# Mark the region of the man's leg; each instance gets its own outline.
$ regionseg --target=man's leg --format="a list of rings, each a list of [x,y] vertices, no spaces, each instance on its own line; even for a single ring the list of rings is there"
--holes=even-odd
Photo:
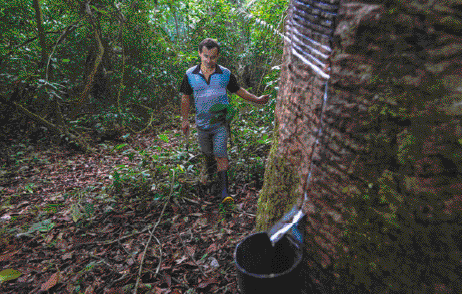
[[[217,157],[216,159],[218,164],[218,174],[220,182],[221,198],[222,203],[233,202],[233,198],[229,195],[229,191],[228,176],[227,172],[228,170],[228,159],[226,158],[221,158]]]
[[[227,144],[228,134],[227,130],[225,126],[220,126],[214,133],[214,152],[218,167],[218,174],[220,182],[221,198],[222,203],[233,202],[233,198],[229,196],[228,187],[228,178],[227,171],[229,167],[229,164],[227,156]]]
[[[216,161],[213,155],[209,155],[203,154],[202,166],[201,169],[200,176],[200,180],[201,184],[206,185],[212,180],[216,172],[217,166]]]
[[[207,185],[208,180],[211,180],[213,176],[214,170],[216,168],[216,164],[213,155],[213,143],[212,138],[213,134],[209,131],[203,130],[198,129],[198,142],[201,152],[204,157],[203,164],[200,176],[200,181],[203,185]]]

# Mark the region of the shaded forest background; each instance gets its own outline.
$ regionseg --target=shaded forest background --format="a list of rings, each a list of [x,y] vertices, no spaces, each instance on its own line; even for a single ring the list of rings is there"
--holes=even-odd
[[[131,1],[13,0],[1,2],[0,9],[0,171],[0,293],[39,293],[124,293],[128,291],[146,293],[235,293],[235,272],[232,253],[237,243],[255,228],[256,193],[262,185],[265,162],[274,126],[274,111],[283,45],[282,36],[288,0],[230,1],[189,0],[185,1]],[[222,47],[219,63],[235,73],[241,86],[258,95],[269,94],[273,97],[266,106],[252,106],[233,94],[230,98],[232,105],[239,110],[231,127],[232,141],[228,150],[232,166],[229,173],[232,193],[237,197],[236,206],[225,208],[211,202],[211,190],[204,191],[196,182],[201,168],[194,128],[189,139],[179,132],[179,85],[186,69],[199,63],[196,46],[207,36],[218,39]]]
[[[283,29],[284,11],[288,1],[213,1],[92,1],[37,1],[7,1],[1,8],[2,41],[0,45],[2,71],[0,75],[2,118],[2,139],[13,134],[22,136],[27,132],[33,140],[52,136],[59,141],[67,141],[84,150],[88,149],[91,142],[106,137],[122,136],[170,121],[172,112],[176,113],[178,108],[178,85],[187,68],[198,63],[197,44],[207,36],[218,39],[223,47],[220,63],[235,72],[242,86],[258,94],[265,92],[274,94],[282,50],[282,40],[276,34]],[[259,112],[264,120],[258,119],[260,126],[271,124],[273,103]],[[11,126],[21,120],[20,125]]]

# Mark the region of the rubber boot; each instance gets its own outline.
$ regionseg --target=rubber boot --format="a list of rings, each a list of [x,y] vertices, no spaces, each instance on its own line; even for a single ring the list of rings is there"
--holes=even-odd
[[[211,158],[207,158],[206,162],[207,166],[207,171],[208,177],[210,181],[213,181],[213,178],[216,171],[216,163],[214,158],[212,156]]]
[[[201,184],[205,185],[206,186],[210,186],[210,182],[213,181],[213,178],[216,167],[215,161],[213,157],[205,156],[203,160],[202,171],[201,169],[200,180]]]
[[[228,179],[227,170],[223,170],[225,171],[218,171],[219,178],[221,186],[221,202],[224,203],[230,203],[234,202],[234,199],[229,195],[228,190]]]
[[[209,195],[210,194],[215,194],[217,189],[217,186],[214,180],[215,180],[215,175],[217,171],[217,165],[215,159],[212,157],[207,163],[207,173],[209,181],[208,188]]]

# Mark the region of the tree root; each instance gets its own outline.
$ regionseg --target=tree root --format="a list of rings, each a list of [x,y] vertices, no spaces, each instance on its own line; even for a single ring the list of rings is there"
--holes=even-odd
[[[30,111],[26,108],[17,102],[12,102],[20,112],[30,118],[36,122],[45,126],[49,129],[55,133],[60,136],[66,136],[68,139],[70,144],[75,144],[86,153],[92,150],[88,143],[81,134],[74,134],[69,131],[65,126],[58,126],[48,121],[44,118]]]

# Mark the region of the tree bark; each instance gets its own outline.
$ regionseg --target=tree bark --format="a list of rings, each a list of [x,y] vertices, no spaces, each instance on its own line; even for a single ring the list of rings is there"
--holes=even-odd
[[[39,70],[43,68],[45,65],[48,59],[47,47],[45,35],[43,25],[43,17],[40,2],[40,0],[33,0],[33,5],[36,13],[35,14],[39,40],[41,48],[41,60],[38,67]]]
[[[85,87],[80,96],[78,100],[75,104],[74,111],[72,115],[74,118],[78,112],[86,101],[88,100],[89,94],[93,86],[95,76],[103,58],[104,52],[104,47],[96,24],[94,18],[93,14],[89,5],[86,2],[85,7],[85,11],[92,26],[96,43],[97,43],[98,50],[92,70],[87,79]]]
[[[296,201],[306,214],[304,271],[306,279],[305,292],[312,286],[320,293],[462,293],[462,285],[458,278],[462,269],[460,264],[462,200],[460,189],[462,165],[462,106],[462,70],[462,42],[454,30],[460,23],[456,2],[422,1],[389,1],[385,4],[342,0],[333,41],[332,74],[327,91],[328,97],[323,114],[324,128],[317,148],[316,142],[325,88],[325,80],[294,51],[294,36],[289,35],[284,48],[284,61],[276,109],[277,129],[265,172],[265,182],[258,201],[257,230],[266,230]],[[300,22],[298,17],[295,25],[301,34],[319,42],[309,24]],[[291,25],[294,13],[301,10],[300,1],[291,1],[288,20]],[[310,42],[301,45],[308,53]],[[305,191],[309,201],[303,202]]]

